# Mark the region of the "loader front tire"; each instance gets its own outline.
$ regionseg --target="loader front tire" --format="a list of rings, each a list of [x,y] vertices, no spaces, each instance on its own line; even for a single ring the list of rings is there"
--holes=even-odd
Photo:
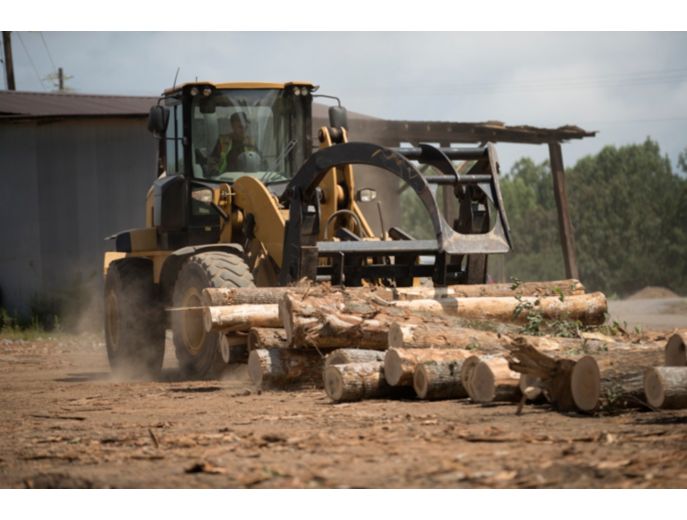
[[[190,308],[202,306],[201,293],[204,288],[236,287],[254,287],[253,277],[243,258],[237,255],[223,252],[207,252],[190,256],[180,270],[173,290],[173,307]],[[210,378],[218,376],[226,365],[220,353],[220,333],[205,331],[201,309],[181,312],[173,312],[171,318],[176,356],[183,375],[192,378]]]
[[[162,307],[157,297],[153,277],[153,269],[151,261],[141,258],[126,258],[110,263],[105,282],[105,333],[106,347],[111,370],[115,375],[131,378],[156,378],[160,373],[164,356],[165,340],[165,325]]]

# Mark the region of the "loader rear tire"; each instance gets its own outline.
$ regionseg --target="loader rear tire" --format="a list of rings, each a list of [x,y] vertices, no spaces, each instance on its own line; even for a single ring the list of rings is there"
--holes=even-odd
[[[163,310],[158,298],[153,280],[153,269],[151,261],[141,258],[126,258],[114,262],[109,266],[105,282],[105,336],[107,353],[112,372],[116,375],[134,378],[156,378],[161,371],[165,346],[165,324]]]
[[[223,252],[207,252],[190,256],[179,271],[173,294],[173,307],[201,307],[201,291],[206,288],[235,287],[254,287],[253,277],[249,268],[241,256]],[[218,376],[226,364],[222,358],[220,350],[220,333],[205,331],[201,309],[172,313],[172,328],[176,355],[183,376],[194,378],[210,378]]]

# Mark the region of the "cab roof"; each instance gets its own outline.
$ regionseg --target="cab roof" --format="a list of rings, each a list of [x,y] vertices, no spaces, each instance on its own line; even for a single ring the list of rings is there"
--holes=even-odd
[[[167,95],[178,92],[186,87],[193,86],[205,86],[209,85],[219,89],[233,89],[237,90],[246,89],[275,89],[282,90],[290,86],[303,86],[311,88],[315,88],[315,85],[306,81],[294,81],[283,83],[257,82],[239,82],[217,83],[206,81],[197,81],[195,82],[190,82],[171,88],[165,90],[163,94]]]

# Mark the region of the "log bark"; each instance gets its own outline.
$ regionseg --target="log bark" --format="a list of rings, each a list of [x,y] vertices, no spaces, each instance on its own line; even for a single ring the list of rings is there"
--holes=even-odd
[[[227,331],[233,331],[238,330],[247,331],[251,328],[261,327],[276,328],[282,327],[279,317],[278,305],[274,304],[257,305],[247,304],[243,305],[219,306],[203,307],[203,314],[204,324],[206,331],[218,330]]]
[[[267,328],[260,327],[256,328],[251,328],[247,338],[247,345],[249,350],[262,349],[285,348],[288,346],[287,338],[285,330],[282,328]]]
[[[514,338],[513,344],[506,347],[509,352],[507,358],[510,369],[529,376],[539,381],[542,389],[545,393],[547,398],[555,408],[561,411],[569,411],[577,409],[572,396],[570,381],[572,372],[576,360],[564,358],[554,358],[539,351],[526,339],[522,337]]]
[[[510,342],[509,338],[499,333],[475,329],[433,324],[408,325],[399,323],[392,323],[389,328],[388,339],[388,348],[471,348],[483,350],[499,350],[504,343]]]
[[[623,349],[597,353],[592,356],[584,356],[577,361],[571,373],[571,392],[576,408],[581,411],[590,412],[600,408],[608,410],[642,407],[647,407],[644,392],[644,373],[646,368],[659,365],[663,357],[662,349],[657,346],[642,346],[636,345],[633,350]]]
[[[438,300],[418,300],[389,302],[390,305],[416,312],[423,312],[456,316],[468,319],[485,319],[509,322],[524,322],[529,314],[537,313],[545,319],[561,319],[576,320],[586,325],[597,325],[603,323],[607,309],[606,297],[599,292],[589,294],[569,296],[564,298],[554,297],[523,297],[519,298],[509,297],[446,298]]]
[[[324,366],[324,358],[314,349],[289,349],[277,348],[275,349],[258,349],[250,352],[248,362],[248,370],[251,381],[257,386],[265,388],[280,388],[300,386],[309,386],[322,387],[322,373]]]
[[[669,338],[665,348],[665,366],[687,366],[687,355],[686,351],[687,339],[687,329],[683,330],[679,330]]]
[[[321,347],[344,348],[351,347],[382,350],[387,349],[388,329],[393,318],[386,315],[379,315],[379,308],[362,300],[344,299],[343,295],[335,295],[330,298],[308,297],[303,299],[287,293],[279,304],[279,313],[290,345],[302,347]]]
[[[473,355],[470,351],[459,349],[401,349],[391,348],[386,351],[384,358],[384,370],[386,381],[392,386],[408,386],[412,385],[416,366],[427,361],[445,361],[454,362],[463,360]]]
[[[520,381],[519,374],[511,370],[508,365],[508,361],[503,357],[497,357],[480,361],[473,369],[470,376],[470,382],[469,395],[472,400],[479,403],[486,403],[498,401],[518,402],[521,397],[521,393],[519,385]]]
[[[372,292],[384,299],[418,299],[456,297],[511,296],[519,295],[524,296],[571,296],[585,293],[585,287],[577,280],[569,279],[565,280],[538,282],[526,282],[515,285],[507,283],[497,284],[456,285],[435,288],[421,287],[410,287],[393,289],[385,288],[362,288],[318,286],[275,287],[253,288],[210,288],[203,290],[203,304],[209,306],[249,304],[278,304],[285,294],[309,294],[322,295],[333,292],[342,291],[360,297],[364,297]]]
[[[460,379],[461,368],[464,360],[452,361],[429,361],[421,363],[416,366],[413,378],[413,387],[417,395],[421,399],[430,400],[453,399],[461,399],[468,396],[467,392]]]
[[[536,296],[540,297],[551,296],[568,296],[585,294],[585,288],[577,279],[536,282],[525,282],[518,284],[503,283],[491,284],[455,285],[446,287],[428,288],[420,287],[398,288],[400,299],[424,299],[428,298],[437,299],[449,297],[491,297],[514,296]]]
[[[426,323],[412,325],[393,323],[389,326],[388,344],[390,348],[462,348],[478,350],[485,353],[502,351],[505,345],[509,345],[512,341],[511,337],[505,334],[471,328],[456,327],[447,325]],[[574,338],[539,336],[522,336],[537,349],[543,351],[559,351],[580,349],[585,345],[590,347],[603,345],[616,344],[613,338],[607,337],[603,341],[599,339],[589,340]]]
[[[669,367],[653,367],[646,370],[644,377],[644,385],[646,398],[649,404],[655,408],[666,409],[682,409],[687,408],[687,367],[681,366],[680,367],[673,366]]]
[[[330,365],[343,364],[377,362],[384,362],[384,352],[376,350],[362,349],[339,349],[335,350],[325,357],[325,367]]]
[[[367,363],[355,363],[339,365],[328,365],[324,371],[324,384],[327,395],[335,402],[347,402],[365,399],[400,397],[410,397],[408,389],[404,387],[398,388],[392,387],[385,381],[383,363],[379,362],[369,362]]]

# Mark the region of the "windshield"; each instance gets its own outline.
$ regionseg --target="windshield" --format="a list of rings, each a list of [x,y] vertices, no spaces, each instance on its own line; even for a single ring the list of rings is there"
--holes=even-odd
[[[266,183],[288,181],[294,174],[294,158],[297,147],[302,147],[304,120],[302,104],[294,102],[293,97],[280,90],[261,89],[257,90],[217,90],[210,96],[195,96],[192,103],[192,153],[193,175],[197,178],[230,183],[245,175],[251,175]]]

